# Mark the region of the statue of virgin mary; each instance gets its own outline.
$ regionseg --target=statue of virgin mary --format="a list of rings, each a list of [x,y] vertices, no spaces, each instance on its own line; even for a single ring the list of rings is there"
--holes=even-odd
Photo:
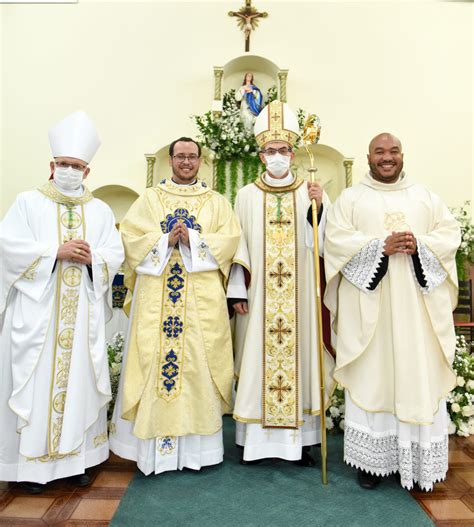
[[[253,73],[247,72],[244,77],[243,84],[235,93],[235,99],[242,104],[240,104],[240,117],[245,129],[250,132],[253,132],[253,126],[256,118],[260,112],[263,106],[263,96],[259,88],[254,85],[254,80]]]

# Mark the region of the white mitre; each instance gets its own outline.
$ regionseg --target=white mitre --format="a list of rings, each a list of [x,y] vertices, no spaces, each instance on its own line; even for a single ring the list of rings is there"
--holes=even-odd
[[[53,157],[70,157],[79,159],[88,163],[92,160],[101,143],[96,129],[94,124],[85,112],[81,111],[76,111],[65,118],[50,129],[48,133],[50,145]]]
[[[288,143],[292,146],[294,146],[300,134],[299,124],[296,116],[287,104],[277,100],[275,100],[263,108],[256,119],[254,126],[254,133],[259,147],[262,148],[270,141],[283,141]]]

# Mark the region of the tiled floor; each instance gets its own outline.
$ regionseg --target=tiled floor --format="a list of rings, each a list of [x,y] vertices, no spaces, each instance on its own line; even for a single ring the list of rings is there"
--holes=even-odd
[[[93,484],[85,489],[78,489],[71,486],[64,479],[48,485],[44,493],[38,496],[31,496],[24,493],[19,485],[11,485],[4,489],[0,488],[0,525],[6,525],[10,527],[31,526],[49,526],[104,527],[108,525],[128,484],[135,473],[135,464],[117,457],[111,454],[110,460],[93,470]],[[412,494],[435,522],[437,527],[474,527],[474,436],[467,438],[452,437],[450,441],[450,468],[446,481],[437,485],[432,493],[425,493],[414,490]]]
[[[73,526],[104,527],[108,525],[136,469],[135,463],[129,462],[112,454],[107,462],[91,470],[93,478],[92,485],[84,489],[73,488],[66,480],[60,480],[49,484],[44,492],[38,496],[31,496],[23,492],[19,485],[11,485],[5,489],[0,489],[0,525],[8,525],[8,527],[53,525],[59,527]]]
[[[447,479],[442,483],[437,484],[433,492],[427,493],[413,491],[412,494],[430,516],[434,519],[437,526],[441,527],[474,526],[474,436],[463,438],[451,436],[450,442],[449,469]]]

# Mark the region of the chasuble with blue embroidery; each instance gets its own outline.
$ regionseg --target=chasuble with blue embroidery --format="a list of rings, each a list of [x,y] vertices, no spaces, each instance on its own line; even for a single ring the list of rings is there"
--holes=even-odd
[[[125,283],[131,294],[125,309],[130,311],[130,331],[123,389],[123,418],[134,422],[134,436],[146,439],[160,436],[211,435],[222,427],[222,414],[230,410],[233,369],[232,347],[224,287],[240,235],[240,228],[230,205],[226,199],[200,182],[193,185],[178,185],[164,179],[157,187],[149,189],[134,203],[121,225],[126,255]],[[188,268],[179,247],[164,249],[168,261],[163,260],[160,242],[178,221],[189,228],[193,255],[197,263],[192,269]],[[145,260],[160,269],[160,273],[140,272]],[[216,265],[204,267],[204,262],[210,253]]]

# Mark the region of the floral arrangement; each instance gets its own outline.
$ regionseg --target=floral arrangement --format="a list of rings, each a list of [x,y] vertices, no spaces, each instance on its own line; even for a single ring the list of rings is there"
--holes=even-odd
[[[210,111],[201,116],[197,115],[192,116],[198,130],[198,140],[202,146],[211,151],[211,158],[215,160],[215,176],[216,190],[223,195],[228,195],[233,204],[239,184],[246,185],[255,179],[264,168],[258,156],[259,149],[252,131],[245,129],[241,120],[239,103],[235,98],[235,89],[231,89],[223,95],[222,113],[218,115]],[[264,96],[264,105],[268,104],[277,98],[277,86],[271,86]],[[297,115],[301,130],[306,118],[306,113],[299,108]],[[299,147],[299,142],[295,147]]]
[[[456,434],[460,436],[468,436],[474,433],[474,356],[471,352],[471,344],[467,342],[464,336],[456,336],[456,349],[453,367],[457,377],[456,387],[451,391],[447,398],[447,405],[450,418],[449,429],[449,434]]]
[[[117,395],[121,370],[123,356],[124,336],[124,332],[118,332],[113,335],[111,342],[109,340],[106,345],[107,349],[112,396],[112,400],[110,402],[108,410],[108,421],[111,421]]]
[[[195,122],[199,132],[198,139],[202,146],[212,151],[216,159],[230,160],[234,157],[243,155],[256,156],[258,148],[253,134],[245,129],[240,119],[240,111],[239,104],[235,99],[235,89],[232,89],[223,95],[223,106],[221,116],[216,116],[210,110],[202,116],[196,115],[192,116]]]
[[[466,201],[463,206],[455,208],[451,208],[451,211],[458,222],[459,222],[461,230],[461,243],[456,254],[456,263],[458,276],[459,280],[468,280],[466,264],[469,263],[474,263],[474,227],[471,216],[469,211],[470,207],[470,202]]]
[[[344,430],[345,406],[344,388],[338,384],[337,384],[335,389],[330,399],[330,405],[326,412],[326,429],[335,432]]]

